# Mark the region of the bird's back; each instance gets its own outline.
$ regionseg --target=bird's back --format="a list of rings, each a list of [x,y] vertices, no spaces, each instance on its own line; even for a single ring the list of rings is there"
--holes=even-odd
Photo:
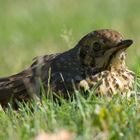
[[[35,58],[33,63],[30,67],[19,73],[8,77],[0,78],[0,101],[3,105],[9,103],[10,99],[15,100],[27,100],[30,98],[40,98],[41,88],[42,84],[47,92],[48,86],[52,88],[50,89],[55,92],[62,93],[63,93],[63,96],[67,96],[67,92],[70,91],[74,91],[73,84],[75,84],[79,83],[79,81],[83,79],[83,72],[82,70],[80,61],[77,55],[79,49],[75,48],[60,54],[56,54],[46,55]]]

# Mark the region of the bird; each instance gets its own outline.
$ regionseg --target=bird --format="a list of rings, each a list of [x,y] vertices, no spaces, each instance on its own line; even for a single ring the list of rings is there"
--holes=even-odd
[[[12,99],[12,102],[17,101],[28,101],[31,99],[39,100],[42,96],[42,92],[44,92],[46,97],[50,91],[57,96],[61,96],[66,99],[72,96],[75,90],[83,90],[81,91],[95,90],[95,95],[112,95],[118,92],[118,93],[125,94],[129,92],[133,89],[135,78],[135,73],[128,69],[125,63],[126,49],[133,44],[133,39],[125,39],[122,34],[115,30],[111,29],[100,29],[91,32],[82,37],[74,47],[64,52],[60,53],[46,55],[40,56],[34,58],[32,63],[29,67],[18,73],[11,76],[0,78],[0,104],[5,107]]]

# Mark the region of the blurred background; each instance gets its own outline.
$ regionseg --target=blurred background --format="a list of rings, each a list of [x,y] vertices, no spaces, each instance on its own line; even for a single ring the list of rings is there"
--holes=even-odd
[[[140,74],[140,13],[140,0],[105,0],[107,1],[99,0],[36,0],[0,0],[0,77],[6,76],[20,71],[21,70],[31,64],[32,59],[36,56],[52,53],[65,51],[73,47],[77,43],[79,39],[89,32],[96,29],[107,28],[111,28],[116,30],[122,33],[126,38],[134,39],[134,45],[128,49],[127,59],[127,63],[130,69]]]

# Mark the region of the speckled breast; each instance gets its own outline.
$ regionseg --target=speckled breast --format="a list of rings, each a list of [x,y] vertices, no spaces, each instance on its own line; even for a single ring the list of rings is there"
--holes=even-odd
[[[95,89],[95,93],[103,95],[110,95],[118,93],[123,94],[125,94],[129,92],[133,89],[135,78],[135,74],[132,72],[126,69],[124,70],[120,70],[113,72],[115,71],[104,71],[97,74],[89,77],[86,79],[81,81],[79,85],[80,85],[80,88],[84,88],[84,90],[93,89]]]

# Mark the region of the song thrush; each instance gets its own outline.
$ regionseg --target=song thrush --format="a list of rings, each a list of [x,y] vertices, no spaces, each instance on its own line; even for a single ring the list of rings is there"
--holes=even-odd
[[[41,56],[35,58],[33,64],[28,68],[18,74],[3,78],[0,78],[0,104],[5,105],[11,100],[9,99],[16,100],[29,100],[29,98],[40,98],[42,90],[42,86],[45,91],[46,95],[48,90],[55,92],[55,94],[63,96],[65,99],[72,95],[74,90],[84,89],[85,90],[89,90],[96,86],[96,90],[95,93],[100,94],[106,94],[104,95],[112,94],[118,92],[122,93],[126,93],[132,90],[133,85],[134,81],[134,73],[130,71],[126,68],[125,61],[125,50],[134,42],[131,40],[125,40],[119,32],[109,29],[101,29],[103,30],[98,30],[91,32],[86,35],[79,41],[75,47],[65,52],[61,53]]]

